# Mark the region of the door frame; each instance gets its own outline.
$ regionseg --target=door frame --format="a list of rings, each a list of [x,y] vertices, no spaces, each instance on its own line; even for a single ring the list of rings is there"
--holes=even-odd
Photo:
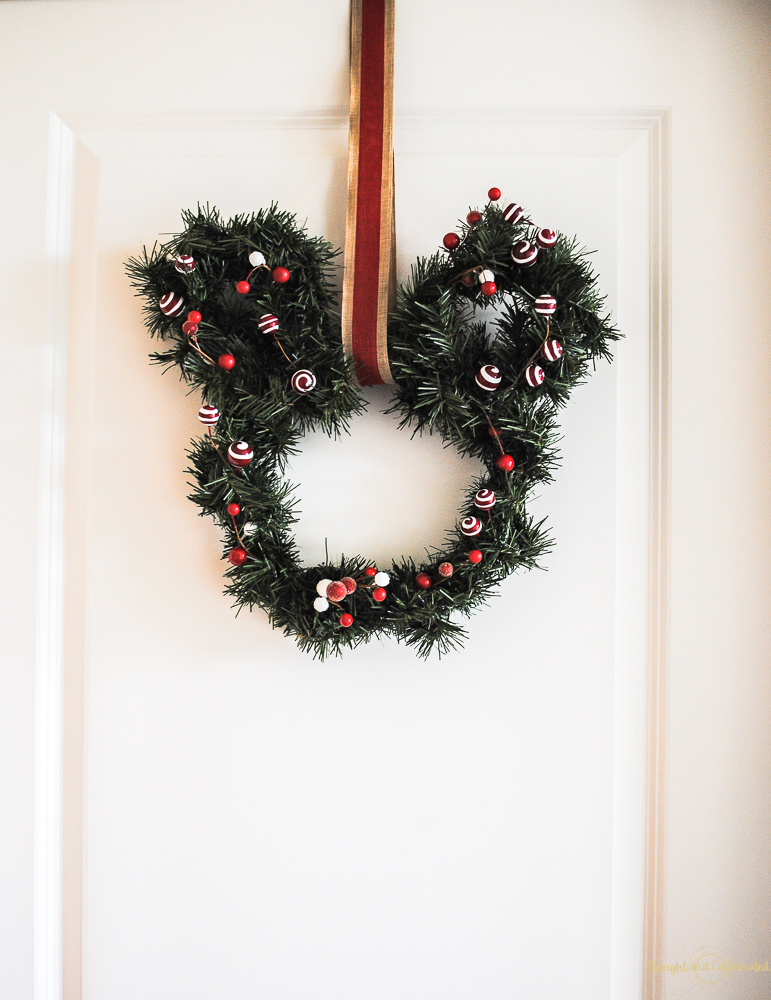
[[[79,549],[85,543],[68,512],[77,461],[76,424],[70,401],[89,376],[88,357],[78,357],[71,331],[89,319],[88,275],[91,248],[88,244],[89,225],[75,227],[75,218],[96,220],[99,151],[103,144],[133,144],[142,136],[179,132],[240,133],[272,129],[346,129],[348,116],[337,110],[319,110],[301,114],[196,116],[50,116],[45,251],[47,276],[45,341],[43,351],[35,697],[35,943],[34,950],[35,1000],[81,997],[83,682],[83,595],[77,584]],[[664,982],[653,961],[665,953],[667,715],[669,603],[670,468],[670,114],[667,108],[645,109],[531,109],[489,115],[435,111],[395,114],[395,136],[415,130],[439,130],[563,134],[569,142],[585,143],[587,150],[602,147],[601,136],[639,134],[647,142],[648,250],[648,394],[646,660],[647,697],[644,910],[639,916],[641,967],[633,971],[641,983],[641,1000],[661,1000]],[[617,935],[610,996],[627,1000],[629,971],[624,965],[624,946]],[[622,895],[615,908],[619,922],[629,901]],[[614,935],[626,933],[614,923]]]

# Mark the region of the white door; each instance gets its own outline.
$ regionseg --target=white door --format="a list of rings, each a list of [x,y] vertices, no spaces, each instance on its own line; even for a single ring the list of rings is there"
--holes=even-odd
[[[764,111],[744,63],[766,16],[637,5],[438,5],[428,0],[398,7],[396,99],[397,234],[400,275],[495,184],[551,226],[587,244],[625,339],[564,412],[563,468],[535,504],[556,538],[544,572],[515,576],[469,624],[465,649],[439,662],[386,641],[320,665],[299,652],[257,612],[236,617],[221,593],[220,539],[186,499],[185,455],[198,403],[146,359],[151,348],[122,268],[127,255],[179,228],[179,210],[206,201],[230,215],[278,201],[336,244],[342,243],[345,201],[347,4],[190,3],[3,4],[4,150],[7,403],[22,432],[8,436],[7,538],[7,717],[8,887],[2,906],[9,997],[102,1000],[229,997],[314,998],[622,997],[699,995],[693,976],[654,972],[707,946],[740,963],[764,958],[763,898],[717,876],[708,889],[696,877],[736,858],[760,879],[764,830],[741,791],[761,770],[752,753],[762,736],[757,670],[766,636],[757,612],[768,592],[753,576],[761,511],[750,502],[761,467],[737,460],[714,476],[714,446],[746,447],[730,427],[764,426],[754,357],[732,383],[757,337],[764,293],[757,270],[751,310],[733,318],[758,252],[728,238],[745,211],[761,212],[752,137],[737,131],[722,94],[729,79],[746,114]],[[310,563],[329,550],[416,556],[441,538],[473,467],[428,438],[412,440],[381,412],[388,390],[377,388],[347,441],[308,438],[290,470],[302,501],[298,538]],[[725,996],[768,996],[760,973],[720,984]],[[704,278],[720,252],[724,293],[705,304]],[[707,791],[701,802],[683,797],[698,778]],[[741,900],[751,915],[740,929],[731,914]],[[708,57],[713,36],[724,60],[719,70]],[[753,704],[748,719],[735,685]],[[669,400],[671,326],[674,396]]]

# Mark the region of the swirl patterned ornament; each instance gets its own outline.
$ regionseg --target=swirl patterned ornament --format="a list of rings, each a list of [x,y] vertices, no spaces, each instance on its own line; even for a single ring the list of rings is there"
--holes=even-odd
[[[343,348],[332,275],[338,251],[323,239],[308,235],[291,214],[275,206],[227,221],[210,208],[183,213],[183,232],[128,263],[129,278],[144,301],[145,323],[160,347],[152,360],[177,371],[190,389],[198,390],[202,432],[188,452],[194,502],[222,536],[227,595],[238,608],[263,609],[271,621],[317,657],[340,654],[374,638],[389,638],[412,645],[420,655],[449,652],[463,643],[457,615],[473,615],[514,570],[538,566],[552,543],[543,522],[527,513],[528,502],[553,476],[557,460],[551,443],[559,436],[558,416],[575,386],[585,381],[619,335],[606,313],[585,252],[574,240],[533,225],[522,206],[493,187],[484,208],[471,208],[456,233],[436,234],[442,249],[417,263],[397,299],[388,328],[388,363],[395,382],[391,411],[413,431],[439,434],[444,444],[476,459],[483,470],[460,498],[460,513],[442,548],[419,562],[398,556],[383,567],[362,556],[327,556],[320,566],[303,565],[294,537],[293,492],[284,469],[308,432],[319,431],[339,438],[366,406]],[[348,492],[339,484],[342,518]],[[491,304],[498,305],[493,319],[484,319]]]
[[[474,503],[477,508],[483,510],[489,510],[496,504],[496,496],[494,492],[488,489],[481,489],[475,494]]]
[[[317,381],[315,376],[309,369],[301,369],[294,373],[291,380],[292,388],[299,394],[305,394],[309,393],[316,387]]]
[[[477,373],[475,377],[475,381],[478,387],[486,391],[491,392],[497,389],[501,382],[502,376],[500,371],[496,366],[487,364],[483,366]]]

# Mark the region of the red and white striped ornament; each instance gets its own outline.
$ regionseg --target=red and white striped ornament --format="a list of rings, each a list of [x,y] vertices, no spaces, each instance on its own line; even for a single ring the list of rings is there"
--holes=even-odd
[[[254,453],[248,443],[241,441],[239,442],[234,442],[229,446],[227,454],[229,463],[236,468],[244,468],[254,459]]]
[[[198,412],[198,418],[201,423],[207,426],[214,426],[218,421],[220,416],[220,412],[215,406],[208,404],[203,404]]]
[[[171,291],[163,295],[159,301],[159,307],[166,316],[175,317],[181,314],[185,306],[185,302],[181,295]]]
[[[547,316],[553,315],[557,307],[557,302],[555,298],[548,294],[543,294],[536,298],[534,306],[536,314]]]
[[[537,387],[543,383],[545,376],[541,367],[536,364],[532,364],[525,370],[525,380],[530,387]]]
[[[466,536],[471,537],[478,535],[482,530],[482,523],[479,518],[472,516],[466,516],[460,523],[461,532]]]
[[[517,224],[524,215],[524,208],[516,203],[510,203],[503,211],[503,219],[512,224]]]
[[[292,387],[298,394],[306,394],[312,391],[317,383],[316,377],[310,370],[302,369],[294,373],[291,380]]]
[[[512,257],[515,263],[521,266],[529,266],[534,264],[538,255],[538,247],[529,241],[525,240],[521,240],[514,244],[512,248]]]
[[[188,273],[194,271],[196,267],[196,263],[193,257],[188,255],[180,255],[175,259],[174,266],[179,273]]]
[[[548,361],[555,361],[559,359],[563,352],[562,344],[557,340],[552,338],[545,341],[541,348],[541,355]]]
[[[475,377],[476,384],[482,389],[486,391],[494,391],[499,385],[502,379],[502,375],[497,367],[493,365],[484,365],[477,373]]]
[[[554,246],[556,243],[558,235],[556,231],[546,228],[541,228],[536,236],[536,242],[538,246],[544,249],[548,249]]]
[[[482,489],[475,494],[474,503],[477,508],[483,510],[489,510],[496,504],[496,496],[494,492],[488,489]]]
[[[263,314],[260,318],[258,324],[262,333],[267,334],[275,334],[279,329],[279,322],[276,316],[272,314]]]

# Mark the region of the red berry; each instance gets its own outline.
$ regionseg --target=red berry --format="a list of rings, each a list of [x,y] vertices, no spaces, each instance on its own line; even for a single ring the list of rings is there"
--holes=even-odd
[[[501,195],[501,190],[496,187],[491,187],[488,192],[488,198],[492,201],[496,201],[500,199]]]
[[[246,295],[250,290],[250,283],[244,280],[240,281],[236,284],[236,289],[239,294]]]
[[[496,282],[491,281],[487,281],[482,283],[481,288],[482,293],[486,296],[491,296],[495,294],[497,290]]]
[[[202,316],[199,311],[193,310],[188,313],[188,321],[193,324],[200,324],[202,321]]]
[[[387,596],[387,593],[385,589],[381,587],[376,587],[372,592],[372,596],[375,601],[380,602],[384,602]]]
[[[438,567],[438,574],[444,578],[448,578],[452,576],[454,571],[454,568],[452,564],[448,562],[442,562]]]
[[[364,570],[365,575],[369,577],[373,577],[377,573],[377,569],[374,567],[369,567]]]
[[[344,628],[350,627],[353,623],[353,617],[350,613],[345,613],[340,616],[340,623]]]
[[[511,472],[515,466],[515,462],[512,456],[508,454],[504,454],[499,457],[496,464],[499,469],[506,472]]]
[[[480,221],[482,217],[481,213],[475,210],[471,210],[467,215],[466,220],[470,227],[474,225]]]
[[[488,434],[492,437],[499,437],[501,433],[500,429],[497,429],[493,427],[488,427]]]
[[[327,599],[334,602],[338,602],[346,597],[348,593],[346,585],[341,581],[333,581],[328,584],[326,591],[326,595]]]
[[[219,356],[217,365],[224,370],[229,371],[233,369],[235,365],[235,358],[229,354],[224,354]]]
[[[187,335],[192,335],[196,333],[198,329],[198,325],[189,321],[185,321],[182,326],[182,332]]]
[[[470,551],[468,555],[469,561],[477,565],[483,559],[483,554],[480,550],[476,549]]]
[[[231,550],[228,555],[228,558],[232,565],[237,566],[242,566],[247,561],[248,553],[242,548],[238,547]]]
[[[357,588],[357,583],[353,578],[349,577],[343,577],[341,581],[345,586],[348,594],[353,593]]]
[[[232,503],[227,506],[227,513],[232,517],[236,517],[240,512],[240,506],[236,503]]]
[[[272,272],[272,276],[274,281],[281,284],[286,283],[290,278],[290,272],[284,267],[275,267]]]
[[[469,287],[474,283],[475,277],[473,274],[465,274],[461,280],[463,285]]]
[[[431,579],[429,575],[425,573],[419,573],[416,577],[416,582],[419,588],[423,589],[427,589],[431,587],[432,583]]]
[[[450,232],[445,235],[442,242],[445,248],[451,251],[457,248],[460,243],[460,238],[456,233]]]

